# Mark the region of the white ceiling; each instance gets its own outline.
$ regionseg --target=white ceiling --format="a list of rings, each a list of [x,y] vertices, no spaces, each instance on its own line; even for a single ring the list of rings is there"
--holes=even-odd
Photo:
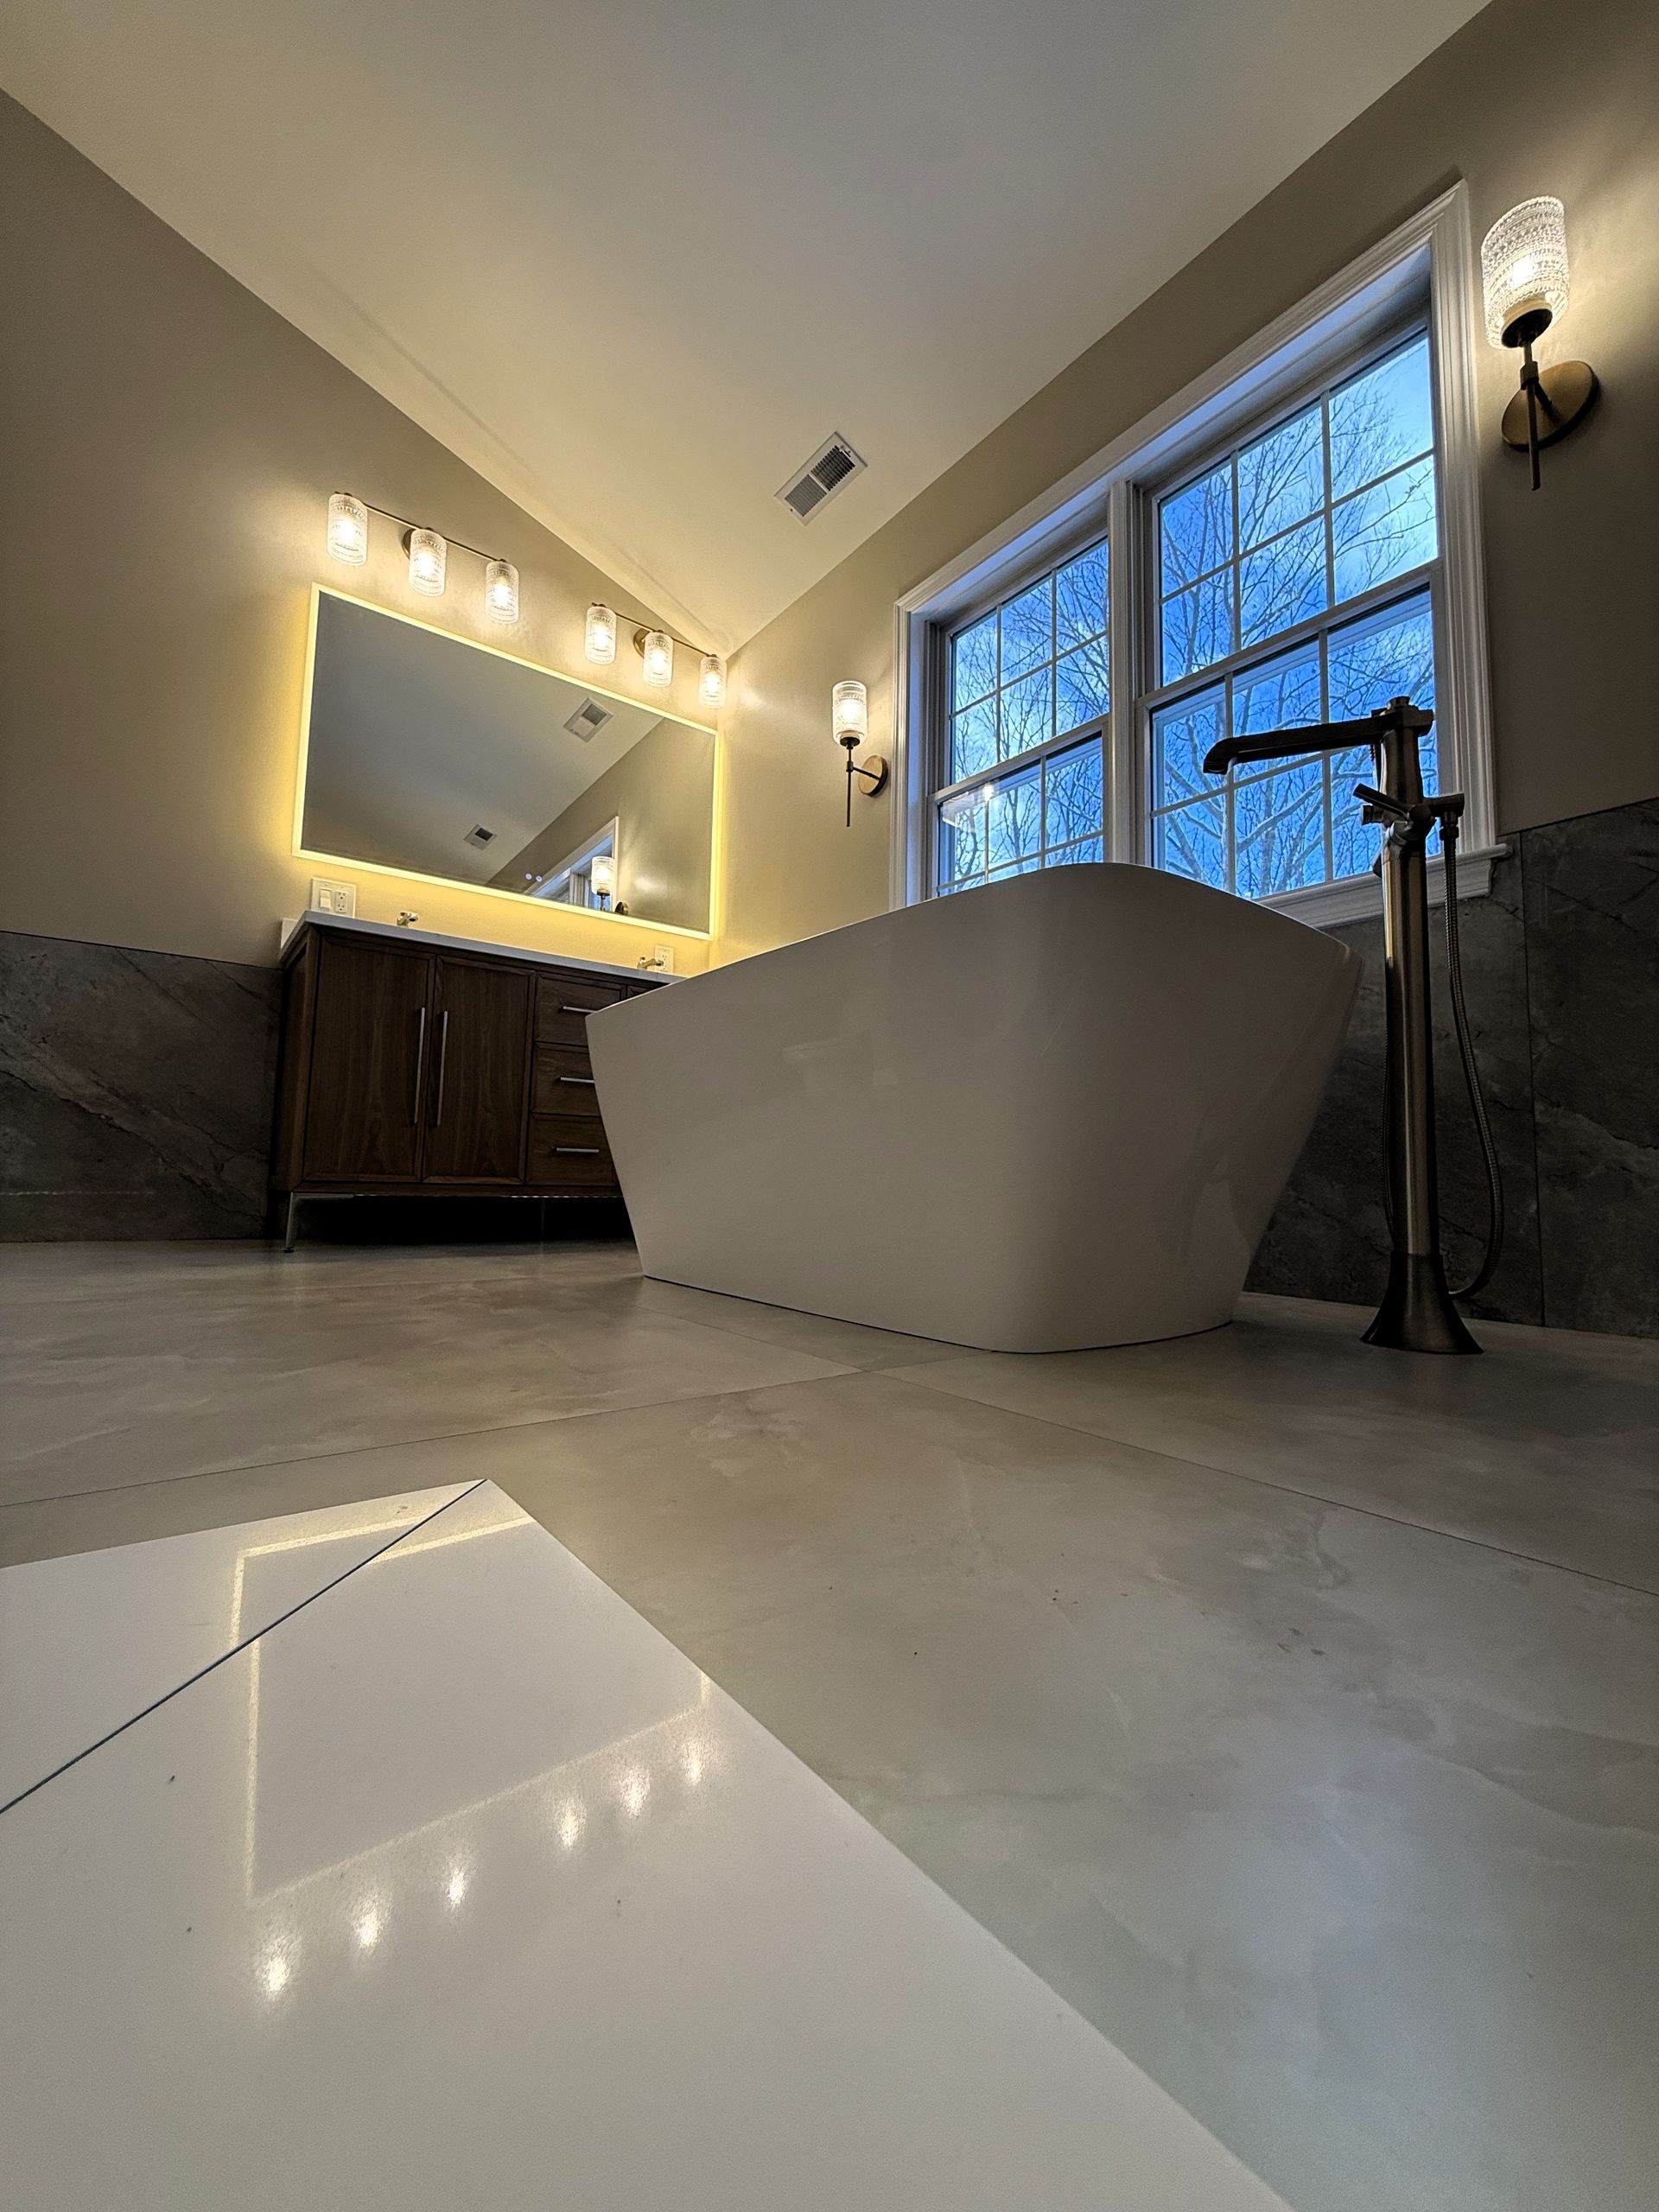
[[[1466,19],[1471,0],[9,0],[0,21],[0,82],[130,190],[556,532],[690,634],[730,650],[782,609]],[[868,456],[869,469],[806,526],[774,500],[778,486],[834,429]]]

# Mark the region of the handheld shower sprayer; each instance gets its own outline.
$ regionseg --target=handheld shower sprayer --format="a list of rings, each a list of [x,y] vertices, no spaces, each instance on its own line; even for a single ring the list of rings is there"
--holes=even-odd
[[[1364,719],[1312,725],[1224,740],[1211,749],[1203,764],[1205,773],[1224,775],[1237,763],[1370,747],[1379,782],[1356,786],[1367,821],[1386,829],[1382,858],[1387,1031],[1385,1135],[1388,1207],[1393,1248],[1387,1289],[1363,1340],[1376,1345],[1434,1353],[1473,1353],[1481,1351],[1452,1300],[1483,1287],[1495,1268],[1503,1222],[1495,1150],[1474,1065],[1462,991],[1456,907],[1456,842],[1465,801],[1462,794],[1425,794],[1421,773],[1420,742],[1433,725],[1433,715],[1400,696]],[[1455,1027],[1487,1173],[1493,1225],[1484,1261],[1474,1281],[1456,1294],[1447,1285],[1440,1241],[1433,1098],[1432,1008],[1428,949],[1427,840],[1438,827],[1445,855],[1448,972]]]

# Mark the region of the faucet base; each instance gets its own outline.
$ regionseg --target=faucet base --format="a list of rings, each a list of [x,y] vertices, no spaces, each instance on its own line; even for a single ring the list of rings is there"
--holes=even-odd
[[[1383,1299],[1362,1340],[1376,1346],[1433,1354],[1479,1354],[1483,1349],[1466,1325],[1451,1298],[1440,1255],[1419,1255],[1397,1251],[1392,1255],[1389,1281]]]

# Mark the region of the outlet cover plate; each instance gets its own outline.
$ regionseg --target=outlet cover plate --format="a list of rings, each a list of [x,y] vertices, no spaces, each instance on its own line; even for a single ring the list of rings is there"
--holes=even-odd
[[[312,881],[310,904],[312,908],[341,918],[354,918],[356,910],[356,891],[354,883],[315,877]]]

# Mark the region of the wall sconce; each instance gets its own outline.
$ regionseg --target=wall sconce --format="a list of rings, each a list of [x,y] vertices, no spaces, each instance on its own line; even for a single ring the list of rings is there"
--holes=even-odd
[[[617,645],[617,618],[613,610],[601,603],[593,603],[588,607],[585,622],[584,651],[588,660],[600,664],[610,664],[615,661]]]
[[[442,595],[444,592],[447,570],[447,541],[435,531],[424,527],[406,529],[402,538],[408,554],[410,588],[427,595]]]
[[[846,749],[846,825],[850,827],[852,817],[851,804],[855,777],[865,779],[863,795],[873,798],[885,787],[889,772],[885,758],[873,754],[862,764],[855,760],[855,748],[868,736],[868,722],[867,686],[855,678],[838,682],[832,689],[832,728],[836,742]]]
[[[643,660],[643,681],[652,688],[665,689],[671,685],[673,676],[673,639],[665,631],[642,626],[634,631],[634,644]]]
[[[701,659],[698,690],[699,702],[705,707],[713,709],[717,709],[723,703],[725,696],[725,673],[723,663],[715,653],[705,653]]]
[[[613,894],[615,887],[615,866],[613,855],[600,854],[593,856],[589,863],[589,879],[594,893],[607,906]]]
[[[1506,213],[1485,236],[1480,251],[1488,336],[1493,346],[1522,350],[1520,388],[1507,404],[1499,429],[1504,443],[1529,455],[1532,489],[1540,488],[1540,448],[1558,442],[1584,417],[1598,395],[1599,381],[1586,363],[1568,360],[1540,371],[1533,358],[1532,345],[1565,313],[1570,291],[1564,207],[1560,200],[1546,195],[1525,200]]]

